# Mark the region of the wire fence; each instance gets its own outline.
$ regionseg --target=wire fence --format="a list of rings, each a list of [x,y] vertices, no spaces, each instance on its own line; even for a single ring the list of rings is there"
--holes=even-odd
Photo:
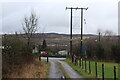
[[[84,70],[86,73],[94,75],[96,78],[101,78],[102,80],[106,80],[106,78],[109,78],[113,80],[120,80],[120,73],[119,75],[120,71],[120,68],[119,70],[120,64],[107,62],[101,62],[91,61],[84,59],[85,60],[81,59],[77,59],[79,60],[75,60],[74,63],[76,66],[80,66],[80,68]]]

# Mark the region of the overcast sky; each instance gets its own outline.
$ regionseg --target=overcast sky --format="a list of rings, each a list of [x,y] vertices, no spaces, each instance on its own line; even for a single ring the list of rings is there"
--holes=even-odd
[[[0,6],[2,9],[0,16],[2,12],[2,18],[0,18],[0,23],[2,20],[2,30],[0,33],[15,33],[17,30],[18,34],[19,32],[23,32],[22,30],[22,26],[23,20],[25,16],[29,16],[31,12],[31,11],[35,10],[34,11],[37,15],[39,18],[39,25],[37,25],[41,28],[36,32],[42,33],[43,32],[48,33],[52,32],[57,33],[64,33],[69,34],[70,32],[70,10],[65,10],[66,6],[69,7],[88,7],[88,11],[84,11],[84,17],[86,24],[84,24],[84,33],[89,33],[96,34],[98,29],[100,29],[104,31],[107,30],[111,30],[115,33],[117,34],[118,32],[118,4],[119,0],[35,0],[37,1],[31,0],[2,0],[0,4],[3,4]],[[73,10],[73,33],[78,34],[80,34],[80,10]]]

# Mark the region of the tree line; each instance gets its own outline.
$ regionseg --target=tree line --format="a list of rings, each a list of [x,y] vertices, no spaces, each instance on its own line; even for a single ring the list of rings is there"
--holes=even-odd
[[[83,41],[83,45],[86,49],[86,52],[81,54],[80,47],[80,42],[79,44],[75,44],[73,47],[73,53],[75,53],[78,57],[79,55],[84,57],[85,58],[95,60],[99,60],[104,61],[102,60],[108,61],[112,61],[119,62],[120,60],[120,44],[118,36],[114,35],[113,35],[112,31],[106,30],[104,34],[100,31],[99,30],[99,34],[93,37],[88,38],[84,40]]]

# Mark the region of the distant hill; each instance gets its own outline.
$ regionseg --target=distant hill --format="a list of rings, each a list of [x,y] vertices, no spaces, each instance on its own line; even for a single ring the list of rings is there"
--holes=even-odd
[[[33,35],[33,42],[36,44],[41,44],[41,42],[45,39],[47,42],[47,44],[51,45],[55,45],[53,44],[58,45],[56,44],[64,45],[68,45],[70,40],[70,35],[69,34],[65,34],[53,33],[36,33],[34,34]],[[73,34],[73,41],[76,42],[80,40],[81,36],[81,34]],[[96,36],[97,35],[91,34],[83,34],[83,39]],[[17,34],[17,36],[18,36],[22,39],[24,40],[26,38],[25,35],[26,34]],[[16,34],[7,34],[7,37],[12,37],[16,36]]]

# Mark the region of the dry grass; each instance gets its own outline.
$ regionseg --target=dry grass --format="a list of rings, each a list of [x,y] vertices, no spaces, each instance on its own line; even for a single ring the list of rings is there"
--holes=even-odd
[[[6,78],[47,78],[48,68],[48,67],[45,61],[41,61],[41,63],[38,59],[34,59],[34,61],[32,61],[32,62],[28,64],[26,63],[27,64],[18,65],[14,66],[16,65],[12,66],[12,67],[11,71],[8,72],[11,72],[5,75],[2,75]]]

